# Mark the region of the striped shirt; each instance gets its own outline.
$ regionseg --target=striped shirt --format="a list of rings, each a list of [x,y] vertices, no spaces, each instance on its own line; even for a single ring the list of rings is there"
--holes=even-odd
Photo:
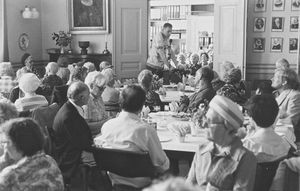
[[[19,112],[23,111],[27,111],[32,110],[38,107],[44,106],[48,106],[48,102],[44,96],[40,95],[35,95],[33,96],[20,98],[16,100],[15,105],[17,109]]]

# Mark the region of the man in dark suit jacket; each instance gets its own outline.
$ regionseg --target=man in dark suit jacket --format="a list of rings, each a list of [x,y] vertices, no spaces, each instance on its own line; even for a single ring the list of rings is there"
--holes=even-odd
[[[70,184],[73,177],[78,169],[78,167],[81,162],[81,157],[82,151],[91,151],[91,147],[93,143],[92,137],[88,125],[82,116],[83,112],[82,106],[87,104],[89,97],[89,88],[82,82],[73,82],[69,87],[67,95],[68,95],[68,100],[60,109],[55,117],[53,125],[54,131],[55,153],[55,158],[63,175],[64,180],[66,184]]]

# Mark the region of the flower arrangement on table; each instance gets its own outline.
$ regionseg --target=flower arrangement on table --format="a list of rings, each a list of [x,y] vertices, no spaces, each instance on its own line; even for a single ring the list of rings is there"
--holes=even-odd
[[[156,91],[163,87],[163,78],[159,78],[157,74],[156,76],[154,73],[153,77],[152,86],[152,90],[155,91]]]
[[[55,40],[56,41],[56,45],[60,46],[61,48],[61,53],[63,53],[64,47],[66,47],[71,44],[72,38],[71,33],[62,31],[57,32],[59,33],[52,33],[52,40]]]

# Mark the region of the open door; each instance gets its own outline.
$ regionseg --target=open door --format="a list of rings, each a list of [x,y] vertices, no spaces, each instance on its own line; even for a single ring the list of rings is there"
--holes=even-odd
[[[115,67],[117,76],[119,79],[132,78],[137,77],[139,73],[145,66],[147,58],[147,50],[148,28],[148,0],[114,0],[113,6],[113,18],[112,22],[113,26],[113,45],[114,43],[113,60]]]
[[[214,29],[214,70],[216,70],[219,74],[221,70],[220,64],[224,61],[231,61],[242,70],[243,79],[245,77],[246,51],[246,38],[247,10],[246,6],[247,6],[246,0],[215,0],[214,17],[215,24]]]

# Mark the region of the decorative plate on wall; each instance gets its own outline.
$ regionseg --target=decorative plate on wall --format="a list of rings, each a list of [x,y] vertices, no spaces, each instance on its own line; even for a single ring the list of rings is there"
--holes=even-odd
[[[19,46],[21,50],[26,51],[29,45],[29,38],[28,34],[24,33],[22,33],[19,38],[18,40]]]

